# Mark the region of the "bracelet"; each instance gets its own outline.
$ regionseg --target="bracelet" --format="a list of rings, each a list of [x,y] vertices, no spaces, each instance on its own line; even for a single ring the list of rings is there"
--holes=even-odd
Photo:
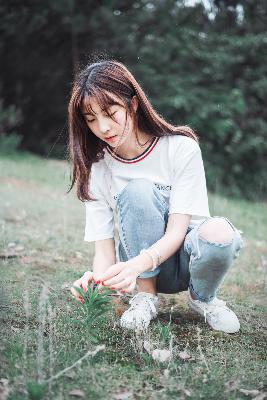
[[[158,251],[153,247],[149,248],[151,249],[144,249],[140,251],[140,254],[146,253],[147,254],[151,257],[153,265],[153,266],[150,270],[150,271],[154,271],[160,263],[161,256],[160,255]],[[156,251],[157,255],[157,260],[152,252],[150,251],[154,249]]]
[[[159,252],[155,246],[151,247],[151,249],[152,249],[157,253],[158,261],[157,259],[157,264],[160,265],[162,261],[161,260],[161,256]]]
[[[148,249],[144,249],[140,251],[140,255],[144,253],[149,255],[151,257],[153,266],[152,267],[149,271],[154,271],[154,270],[157,266],[156,260],[153,255],[152,255]]]

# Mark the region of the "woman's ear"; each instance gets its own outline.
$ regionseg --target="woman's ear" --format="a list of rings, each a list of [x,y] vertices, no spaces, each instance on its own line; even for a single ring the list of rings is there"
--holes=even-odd
[[[138,105],[139,104],[138,99],[136,95],[135,94],[132,98],[131,103],[132,109],[135,113],[137,111]]]

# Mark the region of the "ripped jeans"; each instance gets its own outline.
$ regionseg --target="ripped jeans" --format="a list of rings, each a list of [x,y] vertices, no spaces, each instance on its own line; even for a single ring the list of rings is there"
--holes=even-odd
[[[213,299],[228,270],[236,259],[243,244],[240,232],[228,219],[223,217],[230,225],[234,232],[232,240],[226,243],[210,242],[200,237],[198,233],[199,228],[207,219],[219,217],[208,217],[200,221],[198,225],[189,225],[184,241],[178,251],[162,263],[154,271],[141,273],[139,278],[149,278],[157,275],[157,292],[166,293],[176,293],[187,290],[188,286],[200,301],[208,302]],[[150,247],[164,235],[168,220],[168,207],[161,193],[153,183],[143,178],[131,180],[118,196],[117,205],[119,228],[119,235],[118,254],[120,262],[128,260],[138,255],[142,249]]]

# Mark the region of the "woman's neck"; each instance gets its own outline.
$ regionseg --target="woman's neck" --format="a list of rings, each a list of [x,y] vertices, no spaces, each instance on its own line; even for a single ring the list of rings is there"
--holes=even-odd
[[[154,138],[155,137],[145,133],[138,133],[138,142],[135,136],[135,134],[131,135],[123,144],[119,146],[115,149],[112,150],[116,152],[116,154],[119,156],[126,159],[132,159],[137,157],[143,153],[149,146]],[[139,140],[140,146],[138,143]]]

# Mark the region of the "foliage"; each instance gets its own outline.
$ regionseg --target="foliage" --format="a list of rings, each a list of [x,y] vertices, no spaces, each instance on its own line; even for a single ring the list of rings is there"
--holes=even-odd
[[[88,289],[86,293],[79,287],[74,287],[75,289],[83,299],[82,307],[84,316],[81,320],[76,320],[86,326],[87,331],[90,338],[93,343],[98,343],[98,332],[102,325],[105,319],[106,315],[111,309],[111,298],[110,294],[112,291],[106,288],[100,291],[97,287],[95,288],[88,286]]]
[[[171,321],[167,324],[166,325],[161,323],[158,321],[157,325],[157,329],[159,333],[159,339],[160,343],[163,347],[168,345],[170,340],[171,330]]]
[[[1,4],[1,28],[4,40],[0,46],[1,60],[1,95],[7,107],[14,104],[20,109],[24,118],[19,123],[19,132],[23,137],[22,147],[43,154],[64,158],[67,138],[66,111],[72,78],[78,68],[88,61],[111,57],[116,58],[126,63],[142,85],[155,108],[172,123],[191,125],[200,136],[205,163],[209,189],[252,199],[265,199],[267,191],[267,173],[264,163],[267,152],[267,113],[265,105],[267,94],[267,44],[265,30],[267,22],[267,13],[265,1],[242,0],[197,2],[178,1],[140,0],[131,3],[120,0],[104,1],[61,0],[56,2],[49,0],[45,3],[29,1],[19,8],[15,0]]]
[[[43,399],[47,388],[45,384],[41,384],[37,382],[31,381],[27,383],[27,389],[29,396],[30,399],[33,400],[39,400]]]
[[[22,122],[22,117],[21,110],[17,109],[15,105],[11,105],[5,109],[3,105],[3,100],[0,100],[0,150],[1,154],[10,154],[15,152],[18,148],[22,140],[22,136],[16,133],[16,128]]]

